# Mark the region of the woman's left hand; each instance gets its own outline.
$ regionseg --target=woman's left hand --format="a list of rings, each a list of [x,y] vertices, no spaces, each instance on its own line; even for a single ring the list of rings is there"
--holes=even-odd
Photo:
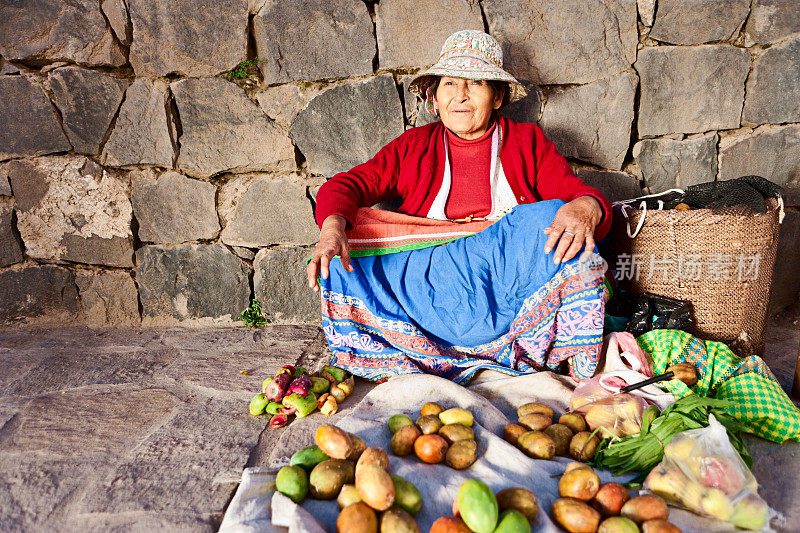
[[[558,209],[553,221],[548,227],[543,230],[549,237],[545,245],[545,253],[549,254],[555,248],[553,263],[565,262],[573,258],[581,249],[586,247],[582,259],[591,254],[595,246],[594,237],[594,231],[603,214],[602,208],[597,200],[590,196],[581,196],[567,203]]]

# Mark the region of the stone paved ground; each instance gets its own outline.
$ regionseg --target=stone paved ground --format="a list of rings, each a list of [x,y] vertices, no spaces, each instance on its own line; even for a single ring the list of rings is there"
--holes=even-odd
[[[327,351],[320,329],[311,326],[276,326],[253,331],[244,329],[132,329],[40,328],[0,330],[0,521],[0,531],[109,531],[215,531],[245,466],[265,464],[281,430],[264,429],[265,420],[247,414],[247,401],[260,387],[261,380],[288,362],[314,367]],[[785,388],[790,388],[800,337],[797,322],[790,319],[770,326],[767,359]],[[753,440],[754,470],[760,480],[772,479],[776,466],[785,473],[800,470],[800,445],[779,446]],[[800,523],[800,511],[794,509],[800,489],[795,474],[787,483],[762,488],[762,493],[775,507],[788,513],[787,525]],[[369,388],[361,383],[350,403],[354,404]]]

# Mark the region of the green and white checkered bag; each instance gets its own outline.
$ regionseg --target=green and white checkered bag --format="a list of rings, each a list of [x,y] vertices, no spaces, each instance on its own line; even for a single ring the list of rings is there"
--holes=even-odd
[[[662,374],[669,365],[684,362],[693,363],[698,371],[698,383],[691,389],[677,379],[661,383],[678,399],[692,392],[704,396],[731,401],[733,406],[725,410],[735,416],[754,435],[779,443],[789,440],[800,441],[800,411],[783,390],[770,370],[760,357],[754,356],[739,358],[724,343],[702,340],[683,331],[672,329],[656,329],[637,338],[640,347],[652,357],[655,374]]]

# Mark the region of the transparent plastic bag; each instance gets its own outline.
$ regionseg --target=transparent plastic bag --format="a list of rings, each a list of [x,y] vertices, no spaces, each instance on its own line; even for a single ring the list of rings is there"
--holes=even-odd
[[[699,514],[709,516],[745,529],[760,530],[766,525],[769,514],[769,507],[757,493],[758,485],[755,478],[731,444],[725,429],[713,415],[709,415],[709,427],[677,433],[664,449],[664,459],[648,474],[643,487],[672,503]]]
[[[652,384],[628,393],[618,394],[621,388],[643,381],[650,377],[632,370],[616,370],[595,376],[578,384],[570,399],[570,410],[583,415],[591,431],[598,429],[601,437],[623,437],[640,433],[644,410],[651,405],[657,405],[661,410],[674,401],[673,395]]]

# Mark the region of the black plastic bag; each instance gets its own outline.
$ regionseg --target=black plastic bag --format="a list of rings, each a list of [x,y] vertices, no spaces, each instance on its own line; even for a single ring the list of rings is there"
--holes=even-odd
[[[637,337],[654,329],[677,329],[690,332],[694,324],[692,313],[691,303],[648,293],[642,293],[635,300],[633,313],[624,330]]]

